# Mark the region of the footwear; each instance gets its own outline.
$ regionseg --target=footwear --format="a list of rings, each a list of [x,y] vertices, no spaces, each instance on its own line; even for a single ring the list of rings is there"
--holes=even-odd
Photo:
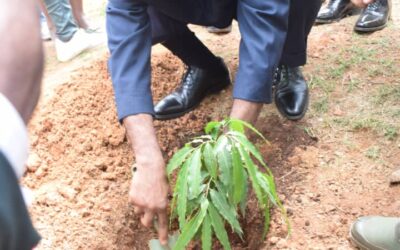
[[[309,93],[307,84],[301,71],[300,67],[289,67],[285,65],[282,65],[278,67],[276,75],[274,82],[276,82],[276,88],[274,98],[275,103],[278,110],[283,116],[290,120],[298,120],[304,117],[308,107],[309,97]]]
[[[350,237],[353,243],[357,246],[364,250],[400,250],[400,218],[392,217],[368,216],[370,217],[361,217],[356,220],[352,225],[350,231]]]
[[[327,23],[331,23],[335,21],[338,21],[343,18],[349,15],[354,14],[360,9],[358,9],[352,4],[350,0],[330,0],[328,4],[323,8],[320,10],[318,14],[315,22],[318,23],[322,24]]]
[[[360,16],[355,25],[354,30],[358,32],[371,32],[382,29],[386,26],[390,16],[390,5],[388,0],[376,0],[376,1],[368,5],[362,12]]]
[[[93,33],[88,33],[81,29],[78,29],[73,36],[68,42],[64,42],[57,38],[55,40],[55,44],[57,59],[61,62],[65,62],[70,60],[86,50],[94,47],[101,44],[104,40],[99,34]]]
[[[218,28],[213,26],[209,26],[208,25],[207,30],[209,33],[220,34],[225,34],[230,33],[232,29],[232,25],[230,25],[224,28]]]
[[[161,120],[176,118],[181,116],[197,107],[204,98],[209,94],[216,93],[229,86],[231,82],[228,68],[227,67],[221,58],[218,58],[220,66],[217,71],[204,70],[200,68],[189,66],[182,79],[180,87],[172,93],[162,99],[155,107],[155,118]]]

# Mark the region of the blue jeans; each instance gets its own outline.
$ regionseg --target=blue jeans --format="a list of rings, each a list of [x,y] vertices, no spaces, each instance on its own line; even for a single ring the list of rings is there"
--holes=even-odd
[[[56,30],[56,34],[57,38],[64,42],[68,42],[73,36],[78,29],[78,27],[75,21],[72,13],[71,6],[69,0],[44,0],[46,6],[49,14],[55,26]]]

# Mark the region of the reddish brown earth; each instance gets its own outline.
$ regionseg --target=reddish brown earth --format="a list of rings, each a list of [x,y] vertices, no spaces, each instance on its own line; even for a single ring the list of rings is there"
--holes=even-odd
[[[250,199],[248,216],[241,221],[245,232],[245,242],[231,236],[234,249],[353,249],[348,239],[348,227],[357,216],[376,214],[400,216],[400,201],[396,200],[400,191],[400,187],[387,185],[387,176],[399,166],[400,142],[398,137],[388,140],[376,131],[366,128],[355,130],[336,122],[359,113],[372,97],[371,90],[388,83],[392,86],[399,86],[400,72],[395,70],[388,73],[364,76],[369,68],[349,67],[340,77],[329,92],[329,105],[326,111],[320,113],[312,103],[307,117],[299,122],[290,122],[279,116],[272,104],[265,108],[256,126],[270,141],[269,146],[255,140],[276,177],[279,193],[287,208],[292,227],[292,234],[288,238],[286,228],[279,215],[274,215],[270,233],[265,241],[261,240],[262,225],[261,216],[257,211],[254,197]],[[56,86],[42,100],[29,127],[31,138],[31,154],[28,166],[29,170],[22,183],[31,188],[36,198],[31,208],[34,224],[44,238],[38,249],[147,249],[147,241],[156,234],[142,227],[127,200],[130,177],[130,167],[134,159],[123,128],[117,122],[112,86],[107,71],[107,64],[104,58],[76,71],[66,83]],[[315,28],[310,40],[309,63],[305,70],[311,88],[311,100],[315,103],[326,94],[323,86],[314,82],[317,77],[322,77],[324,83],[331,79],[333,68],[352,55],[346,54],[338,61],[330,60],[343,48],[350,48],[354,45],[374,50],[383,49],[377,55],[378,59],[390,54],[395,69],[400,68],[399,47],[392,44],[399,39],[397,28],[392,27],[373,35],[373,42],[368,44],[360,38],[354,38],[351,32],[353,19],[344,23]],[[230,88],[220,94],[209,97],[194,111],[176,120],[155,122],[158,137],[166,158],[192,137],[201,133],[204,126],[209,120],[220,120],[228,114],[232,102]],[[184,69],[177,59],[170,54],[158,53],[153,58],[153,93],[155,102],[175,88]],[[237,29],[226,37],[204,36],[205,40],[226,59],[232,72],[237,69],[237,43],[226,44],[227,40],[237,41],[238,34]],[[373,146],[380,147],[379,158],[366,157],[366,152]],[[360,79],[356,89],[350,94],[347,90],[348,79]],[[400,108],[399,102],[393,101],[389,105]],[[368,67],[380,66],[371,61]],[[390,44],[382,49],[380,43]]]

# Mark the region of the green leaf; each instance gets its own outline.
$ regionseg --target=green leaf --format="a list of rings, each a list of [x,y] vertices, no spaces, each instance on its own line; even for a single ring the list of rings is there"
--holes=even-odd
[[[170,160],[167,166],[167,171],[168,177],[177,167],[181,166],[184,161],[188,155],[192,152],[193,148],[190,146],[186,146],[176,152]]]
[[[252,125],[249,123],[242,120],[232,118],[231,117],[230,122],[234,122],[239,123],[243,125],[251,130],[260,137],[267,143],[269,144],[268,140]]]
[[[248,176],[245,170],[243,170],[245,181],[243,195],[240,202],[240,208],[242,216],[244,217],[245,215],[247,205],[248,193]]]
[[[217,179],[218,170],[217,169],[217,163],[216,158],[213,151],[213,145],[212,147],[211,143],[206,143],[204,146],[203,150],[204,162],[206,167],[210,174],[212,178]]]
[[[202,229],[201,242],[202,240],[202,250],[211,250],[212,246],[212,232],[211,223],[209,215],[206,215],[203,222]]]
[[[270,186],[270,183],[267,175],[263,173],[259,172],[258,171],[257,176],[258,182],[263,191],[268,195],[270,201],[275,205],[277,205],[277,198],[278,198],[275,190],[273,190],[274,188]]]
[[[241,236],[243,232],[240,225],[238,220],[237,219],[237,214],[235,208],[235,206],[228,203],[225,197],[219,192],[213,189],[210,190],[210,195],[212,202],[212,203],[218,210],[222,217],[226,219],[232,227],[236,233],[237,233]]]
[[[215,207],[210,203],[208,207],[208,213],[210,217],[212,226],[213,226],[214,230],[215,233],[218,239],[221,243],[225,250],[231,250],[231,246],[230,245],[228,236],[226,231],[224,225],[223,221]]]
[[[218,137],[220,130],[224,123],[224,121],[220,122],[218,122],[212,121],[207,124],[205,128],[205,133],[211,135],[212,138],[215,139]]]
[[[269,203],[268,201],[266,207],[265,205],[264,214],[264,227],[262,239],[263,238],[264,240],[269,230],[270,226],[270,208]]]
[[[184,228],[183,227],[186,221],[187,198],[188,189],[187,182],[188,169],[190,161],[191,160],[187,160],[179,172],[176,183],[174,193],[174,199],[177,195],[177,209],[178,217],[180,228]],[[173,201],[174,205],[175,201]]]
[[[208,200],[206,198],[201,205],[201,208],[199,212],[183,227],[182,232],[177,241],[175,247],[174,245],[174,250],[184,250],[187,244],[189,243],[196,233],[201,225],[206,215],[209,204]]]
[[[239,152],[244,161],[248,171],[251,181],[253,188],[259,202],[264,208],[265,204],[265,199],[263,198],[262,191],[258,182],[257,175],[258,170],[256,165],[253,162],[248,152],[243,149],[243,147],[238,147]]]
[[[229,123],[229,126],[230,130],[240,132],[238,133],[242,133],[246,132],[244,130],[243,121],[236,119],[230,119],[228,125]]]
[[[241,201],[245,191],[247,183],[245,177],[245,170],[244,170],[242,161],[239,153],[236,147],[232,147],[232,157],[233,177],[233,201],[236,206],[240,201]]]
[[[195,198],[200,194],[201,190],[201,180],[202,182],[201,173],[201,149],[199,146],[194,152],[190,160],[189,170],[188,172],[187,181],[189,188],[189,192],[188,199],[191,199],[190,200]]]
[[[205,132],[206,134],[210,134],[212,130],[213,130],[218,127],[221,123],[216,121],[212,121],[208,123],[207,123],[205,127]]]
[[[218,140],[216,145],[214,149],[217,159],[219,166],[220,174],[220,178],[223,184],[230,190],[231,184],[232,186],[231,179],[231,156],[229,150],[228,152],[228,147],[232,146],[228,144],[229,142],[228,138],[224,136],[221,136]]]
[[[231,138],[241,144],[245,150],[250,152],[265,168],[266,166],[266,165],[263,158],[261,154],[258,150],[247,138],[244,134],[239,133],[235,131],[231,131],[227,133]]]

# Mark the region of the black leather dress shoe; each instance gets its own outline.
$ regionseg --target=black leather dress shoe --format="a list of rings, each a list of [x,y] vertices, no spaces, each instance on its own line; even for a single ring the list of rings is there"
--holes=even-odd
[[[368,5],[362,12],[360,16],[355,25],[354,30],[358,32],[370,32],[382,29],[386,26],[390,16],[390,3],[386,0],[376,0],[375,2]]]
[[[155,107],[155,118],[161,120],[165,120],[179,117],[192,110],[197,107],[204,98],[209,94],[216,93],[229,86],[231,82],[228,68],[220,57],[219,68],[213,71],[200,69],[200,68],[189,66],[182,79],[181,84],[175,91],[162,99]]]
[[[327,23],[331,23],[335,21],[338,21],[346,16],[354,14],[359,11],[351,2],[350,0],[330,0],[328,4],[320,10],[317,17],[315,22],[321,24]]]
[[[307,84],[301,71],[300,67],[288,67],[283,65],[278,68],[276,76],[276,87],[274,99],[276,106],[279,112],[285,117],[290,120],[298,120],[304,117],[308,107],[309,99],[309,93]]]

